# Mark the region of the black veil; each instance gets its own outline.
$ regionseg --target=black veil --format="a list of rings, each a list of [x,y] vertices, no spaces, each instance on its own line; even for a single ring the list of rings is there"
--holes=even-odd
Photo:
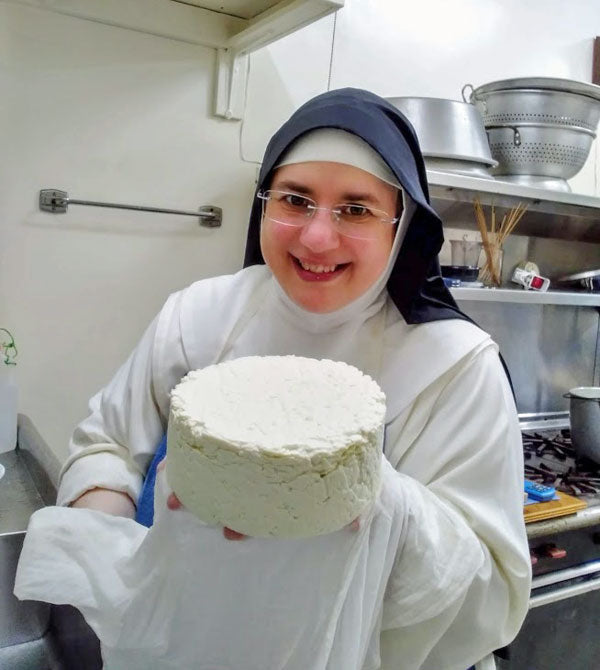
[[[374,94],[360,89],[346,88],[321,94],[300,107],[272,138],[266,149],[258,181],[256,193],[269,183],[273,169],[289,146],[302,135],[318,128],[337,128],[353,133],[368,143],[385,161],[416,205],[416,209],[409,224],[401,247],[387,284],[388,293],[407,323],[414,324],[446,319],[470,319],[460,311],[442,279],[437,257],[443,242],[442,222],[430,205],[424,162],[414,130],[403,114],[385,100]],[[261,214],[261,202],[255,198],[251,213],[244,262],[244,266],[264,264],[259,237]]]

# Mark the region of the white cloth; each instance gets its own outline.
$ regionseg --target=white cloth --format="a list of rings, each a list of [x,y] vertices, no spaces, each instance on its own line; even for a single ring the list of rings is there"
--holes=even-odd
[[[150,530],[128,519],[118,519],[97,511],[47,507],[33,514],[21,554],[14,591],[19,598],[71,604],[79,608],[101,641],[105,670],[166,670],[171,669],[224,670],[362,670],[367,656],[377,659],[381,606],[386,585],[402,535],[406,491],[395,484],[400,475],[382,458],[382,486],[376,501],[362,517],[358,532],[349,528],[313,538],[297,539],[252,538],[232,544],[223,537],[221,529],[206,525],[185,510],[172,512],[166,508],[167,487],[163,471],[157,475],[156,521]],[[469,566],[463,566],[464,579],[469,578]]]
[[[312,318],[283,298],[267,267],[255,266],[230,276],[204,280],[170,297],[114,380],[90,402],[91,415],[75,430],[59,491],[59,504],[67,504],[95,485],[127,492],[136,500],[145,470],[166,427],[170,390],[188,371],[213,362],[253,354],[293,354],[346,361],[375,376],[388,397],[385,456],[400,474],[395,483],[407,504],[402,514],[402,537],[388,584],[381,620],[381,669],[462,670],[513,639],[527,611],[530,581],[530,565],[522,512],[523,461],[520,435],[513,399],[490,336],[465,321],[451,320],[408,326],[384,291],[357,312],[353,306],[328,315],[326,319]],[[380,667],[375,648],[364,668]]]

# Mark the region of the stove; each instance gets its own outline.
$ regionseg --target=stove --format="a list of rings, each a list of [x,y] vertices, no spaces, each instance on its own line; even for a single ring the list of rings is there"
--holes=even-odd
[[[558,490],[575,497],[583,499],[589,506],[600,505],[600,466],[587,458],[577,456],[572,446],[569,428],[555,428],[550,429],[526,430],[522,432],[525,473],[526,478],[541,484],[554,486]]]
[[[546,531],[530,536],[529,545],[532,558],[533,579],[529,612],[518,635],[508,647],[498,651],[498,667],[507,670],[553,670],[559,668],[574,670],[589,670],[599,667],[600,649],[600,628],[598,624],[598,612],[600,608],[600,522],[596,510],[592,510],[590,525],[565,526],[562,521],[555,526],[546,521]],[[589,507],[600,506],[600,466],[592,461],[577,456],[572,446],[567,413],[562,417],[524,415],[520,416],[524,458],[525,477],[536,482],[553,486],[560,491],[584,500]]]

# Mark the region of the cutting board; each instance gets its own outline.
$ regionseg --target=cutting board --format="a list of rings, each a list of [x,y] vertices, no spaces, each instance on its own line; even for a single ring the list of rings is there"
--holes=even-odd
[[[586,507],[587,503],[579,499],[564,493],[557,491],[558,499],[547,502],[536,503],[524,506],[524,513],[525,523],[533,522],[561,516],[572,514]]]

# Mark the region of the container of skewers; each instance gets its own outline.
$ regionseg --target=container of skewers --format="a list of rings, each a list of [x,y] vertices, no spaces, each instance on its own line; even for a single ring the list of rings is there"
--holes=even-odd
[[[508,236],[512,233],[528,208],[520,203],[504,214],[502,218],[496,216],[496,209],[494,205],[491,206],[491,214],[489,227],[486,218],[486,214],[478,198],[474,202],[474,208],[477,225],[481,235],[483,248],[485,255],[485,261],[482,266],[479,275],[479,279],[485,286],[494,287],[500,287],[503,253],[503,246]]]

